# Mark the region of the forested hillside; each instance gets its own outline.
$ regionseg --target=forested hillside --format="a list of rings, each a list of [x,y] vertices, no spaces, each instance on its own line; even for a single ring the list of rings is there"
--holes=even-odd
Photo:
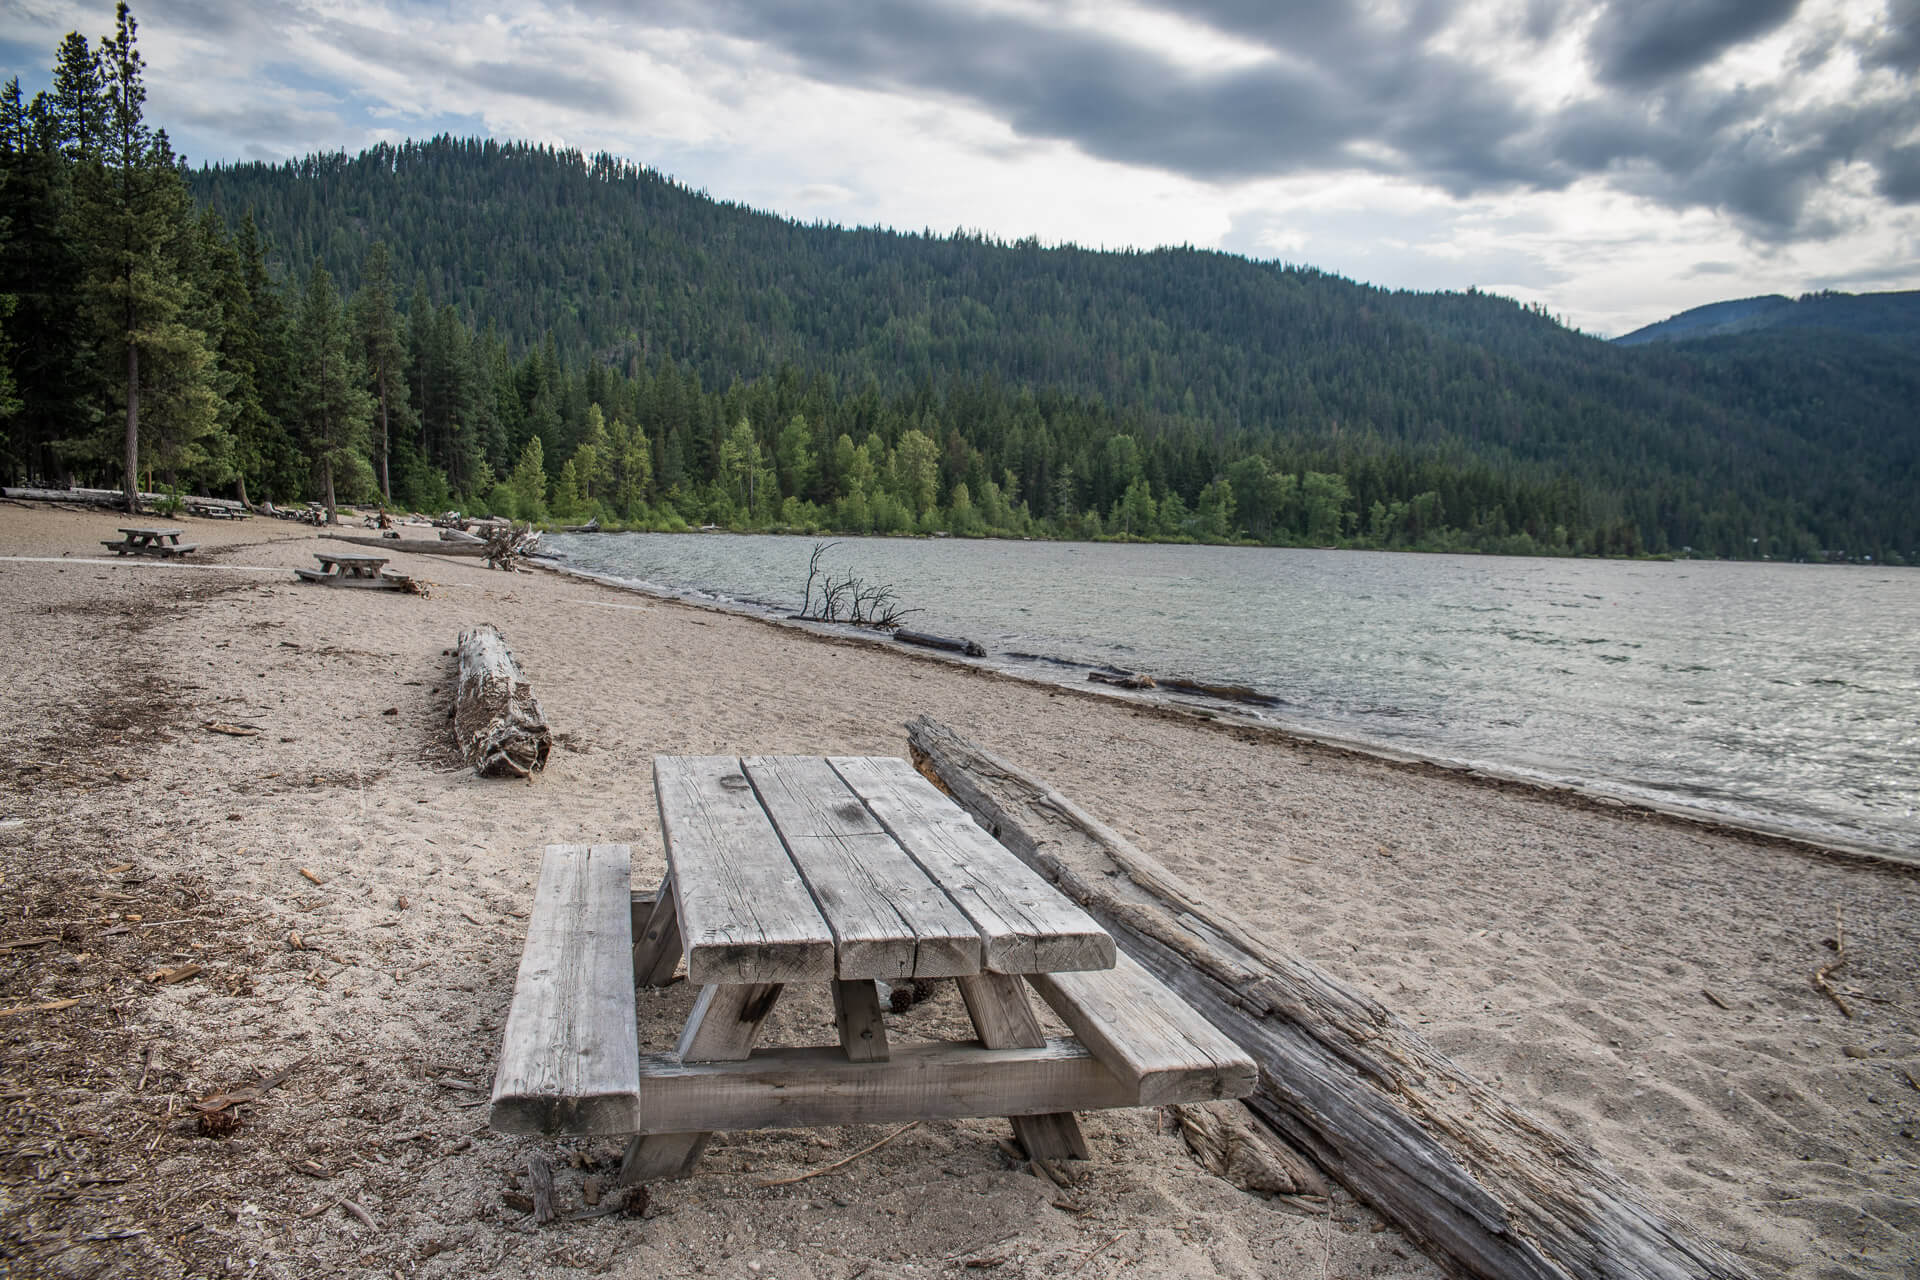
[[[1881,339],[1905,347],[1909,354],[1920,354],[1920,290],[1859,295],[1825,291],[1792,299],[1777,294],[1715,303],[1693,308],[1615,339],[1618,344],[1630,346],[1656,342],[1683,342],[1779,329],[1817,329]]]
[[[291,163],[181,170],[159,132],[134,149],[104,150],[88,121],[119,102],[99,50],[74,35],[58,52],[54,92],[25,105],[12,85],[0,126],[0,294],[10,295],[5,471],[47,478],[116,476],[133,389],[140,465],[160,481],[284,500],[325,495],[613,524],[1176,538],[1529,552],[1911,557],[1920,549],[1915,368],[1876,343],[1833,336],[1630,349],[1595,340],[1494,295],[1387,293],[1315,271],[1187,249],[1116,253],[798,224],[707,198],[642,167],[545,148],[445,138]],[[102,191],[154,190],[140,270],[102,221]],[[158,272],[148,317],[111,314],[109,302]]]

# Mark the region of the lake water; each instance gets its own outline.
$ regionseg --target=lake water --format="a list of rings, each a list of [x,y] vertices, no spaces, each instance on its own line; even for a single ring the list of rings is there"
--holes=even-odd
[[[993,665],[1040,679],[1082,684],[1093,665],[1255,688],[1279,704],[1233,711],[1311,732],[1692,809],[1847,843],[1920,854],[1920,570],[1759,563],[1594,561],[1204,547],[906,539],[840,539],[823,561],[830,570],[893,584],[915,613],[908,626],[982,642]],[[598,534],[549,537],[570,566],[656,590],[699,595],[786,615],[798,609],[814,538]]]

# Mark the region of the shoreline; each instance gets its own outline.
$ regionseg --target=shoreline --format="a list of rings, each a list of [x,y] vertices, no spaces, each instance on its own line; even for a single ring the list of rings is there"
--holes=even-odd
[[[1778,1280],[1875,1280],[1904,1275],[1920,1241],[1920,887],[1905,867],[1833,857],[1417,762],[1401,762],[1079,688],[1030,682],[877,638],[819,637],[724,609],[547,573],[502,574],[468,561],[402,564],[433,587],[429,597],[300,585],[291,572],[327,547],[310,528],[191,522],[206,566],[184,575],[84,555],[105,518],[1,508],[0,590],[31,605],[0,616],[19,691],[0,717],[18,752],[0,777],[0,883],[18,907],[0,940],[0,1026],[1,1147],[52,1152],[0,1184],[0,1245],[75,1250],[109,1273],[206,1274],[229,1258],[263,1276],[412,1274],[448,1280],[496,1267],[554,1280],[581,1265],[622,1277],[763,1269],[818,1280],[931,1273],[1000,1257],[1007,1275],[1072,1273],[1097,1252],[1131,1276],[1440,1278],[1420,1250],[1342,1194],[1330,1216],[1300,1218],[1203,1172],[1158,1111],[1096,1112],[1084,1122],[1095,1155],[1063,1189],[1004,1158],[995,1121],[929,1122],[848,1166],[786,1188],[761,1183],[826,1167],[884,1136],[873,1128],[723,1134],[695,1179],[656,1185],[644,1215],[558,1223],[538,1230],[504,1199],[536,1152],[551,1161],[563,1214],[586,1211],[589,1179],[608,1185],[619,1142],[515,1139],[491,1131],[481,1110],[514,980],[543,844],[623,842],[633,847],[636,885],[664,870],[647,762],[656,754],[905,754],[904,722],[925,713],[1048,780],[1262,938],[1372,995],[1464,1070],[1609,1162],[1649,1200]],[[557,736],[547,771],[526,783],[477,779],[450,755],[446,718],[456,634],[486,620],[506,634]],[[776,1012],[774,1043],[817,1043],[834,1015],[824,994],[794,990]],[[952,1037],[967,1015],[951,988],[889,1020],[901,1039]],[[671,1045],[694,995],[683,982],[640,1001],[642,1045]],[[201,1131],[192,1103],[266,1082],[227,1134]],[[1847,1012],[1812,982],[1823,971]]]
[[[1603,781],[1551,779],[1516,767],[1464,761],[1415,751],[1368,739],[1348,738],[1238,713],[1230,705],[1202,706],[1169,693],[1155,694],[1103,685],[1050,680],[982,660],[899,644],[879,632],[786,616],[764,602],[726,598],[691,589],[659,586],[563,565],[548,557],[533,557],[527,563],[544,571],[657,601],[744,618],[838,643],[858,645],[986,674],[1017,683],[1150,710],[1154,714],[1235,731],[1269,735],[1284,742],[1314,746],[1399,767],[1429,771],[1473,784],[1525,789],[1567,803],[1654,818],[1795,850],[1806,856],[1852,860],[1920,872],[1920,851],[1872,843],[1837,840],[1759,815],[1730,815],[1678,801],[1664,802],[1627,787],[1616,790]],[[1038,661],[1084,670],[1096,669],[1083,660],[1035,655]]]

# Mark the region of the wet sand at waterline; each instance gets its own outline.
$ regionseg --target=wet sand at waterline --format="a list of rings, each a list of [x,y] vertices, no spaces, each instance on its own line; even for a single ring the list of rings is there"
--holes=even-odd
[[[1342,1195],[1330,1217],[1301,1217],[1207,1175],[1154,1110],[1086,1116],[1093,1156],[1069,1190],[1032,1176],[999,1151],[1003,1120],[926,1122],[836,1172],[761,1188],[844,1158],[889,1132],[866,1127],[720,1135],[694,1178],[655,1186],[647,1212],[533,1229],[501,1195],[535,1150],[554,1160],[561,1212],[581,1211],[590,1179],[611,1185],[616,1140],[532,1141],[487,1130],[483,1102],[545,843],[629,842],[642,884],[663,869],[648,766],[654,753],[906,754],[904,721],[924,712],[1047,779],[1269,938],[1370,993],[1518,1104],[1591,1144],[1648,1198],[1770,1275],[1907,1276],[1920,1243],[1920,874],[1638,813],[1328,749],[541,573],[502,575],[472,561],[398,555],[391,566],[431,583],[430,597],[299,585],[291,572],[329,544],[279,521],[182,521],[199,567],[99,559],[117,516],[0,505],[0,646],[9,672],[0,794],[0,939],[59,938],[0,950],[0,1008],[79,1002],[0,1017],[0,1244],[50,1274],[476,1275],[515,1274],[890,1276],[984,1269],[998,1275],[1438,1276],[1416,1248]],[[529,783],[477,779],[451,756],[447,720],[458,631],[487,620],[506,633],[560,738],[547,771]],[[224,1136],[201,1133],[191,1102],[281,1076]],[[667,1048],[692,999],[684,983],[639,998],[647,1046]],[[951,989],[897,1019],[899,1037],[961,1036],[965,1013]],[[783,1003],[774,1038],[830,1040],[827,1002],[798,992]],[[1829,979],[1852,1018],[1812,982],[1840,957]]]

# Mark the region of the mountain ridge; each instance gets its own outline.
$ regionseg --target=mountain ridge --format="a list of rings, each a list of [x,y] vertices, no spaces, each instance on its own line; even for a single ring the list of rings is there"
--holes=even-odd
[[[1148,437],[1196,431],[1232,454],[1276,440],[1326,456],[1475,460],[1540,486],[1579,485],[1595,519],[1630,522],[1645,549],[1709,548],[1726,555],[1760,540],[1807,555],[1834,548],[1920,548],[1920,522],[1897,487],[1915,479],[1914,376],[1881,358],[1828,344],[1783,375],[1765,342],[1608,344],[1498,295],[1409,293],[1365,286],[1314,269],[1189,248],[1117,251],[805,224],[718,200],[637,165],[536,146],[444,138],[280,164],[207,166],[189,176],[195,195],[233,221],[250,208],[294,274],[317,257],[347,286],[372,239],[393,245],[397,279],[524,352],[537,346],[631,370],[667,357],[716,387],[794,366],[851,392],[865,385],[893,395],[970,378],[1090,398]]]

